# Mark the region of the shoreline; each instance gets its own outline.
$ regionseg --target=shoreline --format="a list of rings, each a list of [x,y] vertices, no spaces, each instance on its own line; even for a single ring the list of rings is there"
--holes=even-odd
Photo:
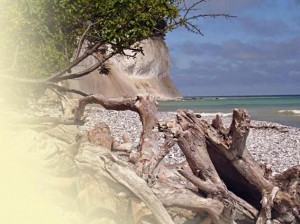
[[[247,141],[247,147],[255,160],[261,163],[267,163],[273,166],[273,173],[279,173],[292,166],[299,165],[300,157],[300,128],[288,126],[273,122],[263,121],[251,120],[251,126],[276,126],[284,129],[280,131],[273,128],[261,129],[251,128]],[[120,141],[125,133],[132,141],[135,149],[137,148],[142,127],[138,114],[131,111],[121,111],[107,110],[98,106],[90,105],[86,107],[85,115],[87,118],[86,123],[82,126],[80,126],[80,130],[84,132],[92,128],[100,122],[105,122],[109,127],[114,138]],[[41,116],[51,114],[52,116],[61,114],[59,107],[53,106],[49,107],[43,107],[33,113],[31,109],[23,112],[28,115],[24,117]],[[166,161],[169,163],[180,163],[185,159],[180,149],[177,147],[172,150],[170,154],[166,156]],[[165,121],[174,119],[176,112],[158,112],[158,119],[165,120]],[[220,114],[225,127],[229,126],[231,122],[231,115],[227,114]],[[214,113],[202,113],[203,118],[210,123],[215,116]]]
[[[277,130],[272,128],[262,129],[251,128],[247,141],[247,146],[254,159],[260,163],[266,163],[272,166],[273,173],[279,173],[292,166],[299,165],[300,157],[300,128],[282,125],[277,123],[271,122],[251,120],[251,126],[276,126],[282,128],[283,131]],[[136,149],[139,141],[139,137],[142,129],[142,126],[137,113],[130,111],[109,111],[99,107],[88,107],[86,111],[87,120],[86,124],[81,127],[82,132],[91,128],[100,122],[105,122],[110,128],[113,137],[118,140],[122,139],[123,135],[127,135],[131,139]],[[180,163],[185,159],[179,148],[175,147],[166,157],[167,163]],[[158,112],[158,118],[164,120],[171,120],[175,118],[175,112]],[[225,127],[228,127],[231,122],[231,116],[221,116],[221,117]],[[210,123],[214,116],[208,115],[210,116],[201,116]]]
[[[267,121],[269,122],[282,124],[295,127],[300,128],[300,95],[293,95],[291,96],[225,96],[215,97],[211,96],[203,97],[198,96],[194,97],[185,97],[180,101],[160,101],[159,107],[159,111],[175,111],[178,109],[183,108],[190,109],[196,112],[203,113],[222,113],[231,114],[234,108],[243,108],[247,110],[250,114],[253,120]]]

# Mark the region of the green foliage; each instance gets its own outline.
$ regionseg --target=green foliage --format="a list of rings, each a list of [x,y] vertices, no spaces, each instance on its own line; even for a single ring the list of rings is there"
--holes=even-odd
[[[113,49],[119,53],[122,53],[124,49],[128,48],[137,42],[154,35],[159,35],[163,36],[168,30],[168,25],[177,18],[179,9],[174,5],[180,1],[168,0],[0,0],[1,9],[0,22],[0,69],[4,69],[9,67],[15,63],[14,55],[17,55],[17,62],[12,71],[22,77],[42,77],[58,71],[68,64],[77,46],[79,38],[86,30],[90,24],[90,28],[85,37],[91,43],[101,42],[111,44]]]

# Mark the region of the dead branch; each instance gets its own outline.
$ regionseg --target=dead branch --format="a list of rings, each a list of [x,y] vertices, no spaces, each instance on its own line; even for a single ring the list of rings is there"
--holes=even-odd
[[[128,110],[137,111],[135,104],[137,100],[137,98],[128,98],[120,99],[122,98],[114,99],[108,99],[104,97],[101,95],[92,95],[79,99],[79,104],[75,114],[74,119],[76,121],[80,121],[84,113],[86,105],[91,104],[98,104],[109,110]]]
[[[123,164],[117,161],[120,161],[111,155],[112,161],[106,157],[101,157],[105,162],[105,167],[108,173],[118,182],[123,185],[127,188],[134,193],[134,195],[142,200],[149,208],[156,219],[160,224],[174,224],[174,223],[170,216],[162,204],[147,185],[145,181],[139,177],[132,171],[126,166],[122,165]]]
[[[44,81],[49,82],[47,81],[52,81],[59,77],[63,75],[68,71],[77,65],[81,62],[86,58],[91,55],[96,51],[98,50],[98,48],[104,44],[103,42],[99,41],[90,48],[86,50],[83,54],[72,62],[71,62],[69,66],[66,67],[60,71],[43,80]]]
[[[300,204],[300,165],[289,168],[288,170],[287,170],[279,174],[275,175],[274,180],[278,187],[279,185],[280,189],[284,190],[289,193],[297,204]],[[300,219],[299,211],[295,210],[294,211],[294,215]]]
[[[200,0],[196,2],[195,2],[190,6],[189,7],[187,6],[185,0],[184,3],[185,8],[184,9],[185,13],[183,17],[184,18],[186,18],[190,12],[194,9],[195,9],[195,7],[204,2],[206,2],[206,0]]]
[[[183,208],[197,212],[201,213],[202,212],[207,212],[211,216],[213,220],[219,220],[221,215],[224,208],[224,204],[220,201],[216,199],[210,198],[206,198],[200,197],[197,193],[185,188],[179,189],[175,189],[167,186],[163,186],[163,189],[159,190],[152,189],[156,195],[163,204],[168,207],[176,207]]]
[[[53,92],[59,97],[60,101],[61,109],[64,115],[65,113],[65,108],[62,102],[63,101],[64,101],[70,106],[71,106],[71,102],[70,101],[66,96],[62,94],[58,91],[55,89],[51,87],[50,90]]]
[[[80,54],[81,49],[82,51],[82,46],[84,42],[85,38],[86,35],[88,31],[89,31],[93,24],[91,23],[89,23],[88,26],[81,36],[79,40],[76,52],[74,57],[75,61],[79,56]]]
[[[282,189],[278,189],[275,182],[266,175],[263,170],[253,159],[246,147],[246,139],[248,135],[250,127],[250,118],[247,112],[243,110],[237,109],[233,111],[233,120],[228,131],[224,131],[220,118],[216,118],[212,127],[208,124],[189,111],[179,111],[177,117],[178,129],[177,136],[179,145],[186,156],[192,170],[197,179],[193,176],[184,175],[197,186],[201,190],[209,194],[216,193],[210,191],[220,190],[215,192],[226,199],[226,189],[223,185],[218,185],[219,177],[225,182],[227,188],[235,194],[235,200],[246,210],[251,207],[241,205],[237,199],[238,196],[251,206],[253,206],[261,211],[258,221],[259,223],[267,220],[276,219],[283,222],[297,219],[297,215],[293,215],[295,211],[299,211],[299,204],[291,194]],[[273,215],[274,211],[276,211],[276,215]],[[208,152],[209,158],[206,157]]]
[[[7,80],[13,82],[24,84],[26,84],[27,87],[30,86],[37,88],[43,87],[46,89],[51,87],[61,92],[70,92],[75,93],[82,96],[86,96],[90,95],[86,93],[79,90],[68,88],[61,86],[58,85],[53,82],[49,82],[41,80],[35,79],[30,79],[18,78],[11,76],[9,76],[1,75],[0,78],[1,79]]]
[[[169,25],[164,29],[169,30],[171,30],[184,26],[190,31],[194,30],[194,33],[198,34],[203,35],[200,30],[200,28],[196,25],[192,24],[190,21],[196,20],[200,18],[205,18],[210,17],[214,18],[219,17],[223,17],[227,19],[231,18],[235,18],[236,17],[228,14],[198,14],[196,15],[188,17],[186,14],[186,17],[182,18],[182,16],[179,20],[175,20]]]
[[[201,192],[210,197],[221,197],[224,204],[231,204],[237,209],[238,209],[246,216],[253,219],[257,213],[257,210],[247,202],[237,197],[233,194],[229,192],[220,177],[212,161],[208,152],[208,147],[206,141],[206,135],[205,131],[210,127],[205,123],[200,121],[196,115],[188,111],[179,111],[177,115],[177,128],[176,137],[178,140],[178,144],[185,156],[193,173],[194,174],[189,174],[183,171],[179,171],[182,175],[198,187]]]
[[[274,221],[281,223],[298,223],[300,219],[299,210],[300,206],[300,166],[293,167],[286,171],[273,177],[266,175],[266,171],[255,162],[247,149],[246,141],[250,128],[250,116],[246,111],[239,109],[234,110],[232,122],[228,129],[224,127],[221,118],[217,115],[210,125],[199,116],[191,111],[178,111],[176,121],[156,122],[157,107],[155,98],[148,96],[140,96],[133,98],[107,99],[100,95],[92,95],[81,98],[74,117],[75,123],[81,122],[86,105],[94,103],[102,105],[105,109],[122,110],[131,110],[139,114],[143,127],[142,133],[140,137],[139,155],[133,168],[136,172],[131,170],[128,163],[123,162],[115,157],[112,152],[107,152],[106,148],[102,147],[88,148],[83,155],[88,156],[87,160],[81,161],[77,159],[76,163],[87,172],[94,173],[103,172],[94,176],[96,182],[102,182],[97,179],[102,175],[112,177],[117,186],[123,186],[146,204],[153,214],[158,223],[174,223],[163,204],[169,209],[180,208],[186,209],[193,214],[207,212],[207,221],[218,223],[233,223],[241,216],[247,220],[262,224]],[[180,175],[163,164],[158,165],[176,141],[186,157],[189,167],[177,168]],[[166,134],[164,144],[160,149],[158,142],[158,130]],[[53,122],[52,118],[45,118],[35,122],[43,123]],[[153,184],[148,183],[155,177]],[[54,89],[58,94],[60,90]]]
[[[176,142],[174,138],[173,134],[169,133],[165,133],[165,140],[163,146],[159,147],[159,152],[157,156],[153,159],[152,165],[149,171],[150,174],[153,174],[154,177],[156,174],[156,169],[162,161],[170,152],[172,148],[176,143]]]
[[[64,80],[73,79],[79,78],[85,76],[89,74],[98,68],[108,60],[112,57],[117,54],[116,52],[112,52],[107,56],[102,59],[92,66],[85,70],[77,73],[72,73],[74,74],[67,75],[60,77],[54,77],[50,80],[53,82],[59,82]]]
[[[151,96],[138,96],[135,98],[111,99],[108,99],[100,95],[92,95],[79,99],[78,107],[75,113],[74,120],[79,122],[84,113],[85,107],[88,104],[98,104],[102,105],[105,109],[114,110],[130,110],[138,113],[143,126],[143,129],[140,137],[139,150],[139,157],[134,159],[137,164],[138,169],[142,169],[137,172],[145,174],[146,179],[155,168],[156,164],[156,155],[158,152],[158,133],[153,131],[154,127],[156,127],[157,121],[156,115],[157,113],[157,104],[155,98]]]
[[[268,129],[277,130],[277,131],[281,132],[285,133],[283,132],[288,132],[288,129],[287,131],[286,127],[279,126],[275,125],[266,125],[258,126],[250,125],[250,128],[255,129],[265,129],[263,130]]]
[[[42,83],[42,85],[47,86],[49,86],[55,89],[56,89],[61,92],[70,92],[75,93],[82,96],[88,96],[90,95],[82,91],[74,89],[68,88],[61,86],[58,85],[54,83],[50,82],[44,82],[46,83]]]

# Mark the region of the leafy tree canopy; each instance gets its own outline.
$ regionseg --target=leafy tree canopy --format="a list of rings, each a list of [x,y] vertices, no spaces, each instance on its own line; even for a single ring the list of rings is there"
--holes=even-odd
[[[93,44],[99,42],[112,45],[113,50],[122,54],[124,49],[129,48],[135,43],[153,35],[164,35],[168,30],[172,29],[172,24],[179,15],[178,1],[174,0],[1,0],[0,32],[1,44],[0,50],[1,60],[0,69],[3,69],[14,66],[14,73],[18,72],[19,76],[42,77],[58,71],[67,65],[70,61],[78,44],[80,37],[85,33],[84,39]]]
[[[108,59],[116,54],[128,55],[126,50],[130,49],[133,53],[143,50],[137,45],[140,41],[153,36],[164,36],[167,32],[182,26],[195,33],[203,35],[197,25],[193,24],[194,20],[203,17],[230,16],[225,14],[197,14],[199,10],[198,6],[207,0],[86,0],[0,0],[0,67],[1,79],[8,79],[46,88],[50,87],[62,92],[71,91],[81,95],[87,95],[74,90],[68,90],[55,84],[64,80],[82,77],[97,69],[105,71],[105,63]],[[97,59],[96,63],[85,70],[75,73],[71,69],[90,55],[94,55]],[[100,51],[102,56],[95,54]]]

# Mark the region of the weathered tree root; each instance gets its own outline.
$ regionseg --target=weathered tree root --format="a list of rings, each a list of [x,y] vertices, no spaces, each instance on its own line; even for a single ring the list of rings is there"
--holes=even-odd
[[[234,110],[232,124],[228,130],[223,127],[221,120],[218,116],[214,120],[212,126],[198,117],[190,111],[179,111],[177,115],[177,131],[176,136],[179,145],[185,155],[193,173],[189,175],[183,172],[180,172],[196,186],[200,189],[198,190],[210,197],[219,197],[224,202],[233,203],[233,207],[237,209],[244,209],[244,215],[249,216],[250,213],[253,219],[260,223],[265,223],[275,219],[282,223],[295,223],[299,222],[299,199],[291,192],[295,192],[295,186],[299,186],[299,174],[296,179],[295,174],[300,171],[296,168],[290,172],[294,179],[290,180],[287,188],[290,192],[282,187],[280,189],[280,179],[288,179],[288,173],[276,177],[275,181],[267,175],[266,176],[264,171],[253,159],[246,147],[246,139],[248,135],[250,126],[250,119],[247,111],[240,110]],[[257,210],[261,210],[257,218]]]
[[[156,119],[157,107],[154,97],[146,96],[141,96],[119,100],[115,99],[106,99],[101,96],[89,96],[79,100],[79,105],[75,114],[75,121],[80,121],[86,105],[90,103],[101,104],[105,109],[124,110],[132,110],[139,114],[143,126],[143,130],[140,138],[139,155],[135,164],[135,171],[146,180],[159,199],[165,205],[186,208],[195,211],[204,211],[203,205],[213,203],[218,206],[207,208],[206,212],[210,215],[208,219],[212,222],[219,223],[233,223],[242,216],[248,223],[255,222],[259,224],[274,222],[285,223],[299,223],[299,166],[292,169],[282,174],[272,177],[267,170],[260,166],[254,160],[247,149],[246,142],[250,127],[250,117],[246,111],[238,109],[233,111],[233,119],[229,128],[224,127],[218,114],[210,125],[199,116],[190,111],[178,111],[176,120],[171,126],[158,124]],[[182,186],[178,189],[179,184],[170,182],[166,184],[163,179],[157,179],[154,184],[150,180],[160,175],[157,166],[175,143],[177,143],[185,155],[192,172],[177,170],[183,177],[199,189],[196,194]],[[166,141],[161,148],[158,144],[158,131],[165,131]],[[127,178],[123,180],[119,178],[118,182],[133,191],[128,183],[132,181]],[[110,169],[111,165],[105,169],[111,176],[118,179]],[[186,203],[187,198],[193,198],[194,203]],[[154,211],[151,204],[148,204],[149,209]],[[181,196],[174,196],[180,192]],[[160,216],[154,215],[159,220]],[[144,199],[137,195],[147,204]]]
[[[79,99],[78,107],[75,113],[74,118],[75,122],[80,122],[85,110],[85,106],[89,104],[99,104],[105,108],[105,109],[122,111],[123,110],[130,110],[138,113],[143,126],[143,129],[140,137],[140,141],[138,150],[139,154],[137,159],[134,154],[131,156],[131,160],[136,163],[137,171],[139,175],[143,176],[147,179],[151,175],[157,164],[157,160],[159,159],[158,140],[158,133],[153,131],[153,129],[157,124],[157,120],[156,116],[157,112],[157,105],[156,98],[152,96],[146,95],[141,95],[134,98],[110,99],[105,98],[101,95],[92,95]]]
[[[163,206],[160,200],[157,199],[157,198],[148,186],[144,180],[140,178],[124,164],[112,155],[105,155],[101,156],[105,163],[105,168],[108,173],[118,182],[123,185],[127,188],[132,192],[133,192],[135,196],[141,199],[149,208],[159,224],[175,224],[166,210]]]

